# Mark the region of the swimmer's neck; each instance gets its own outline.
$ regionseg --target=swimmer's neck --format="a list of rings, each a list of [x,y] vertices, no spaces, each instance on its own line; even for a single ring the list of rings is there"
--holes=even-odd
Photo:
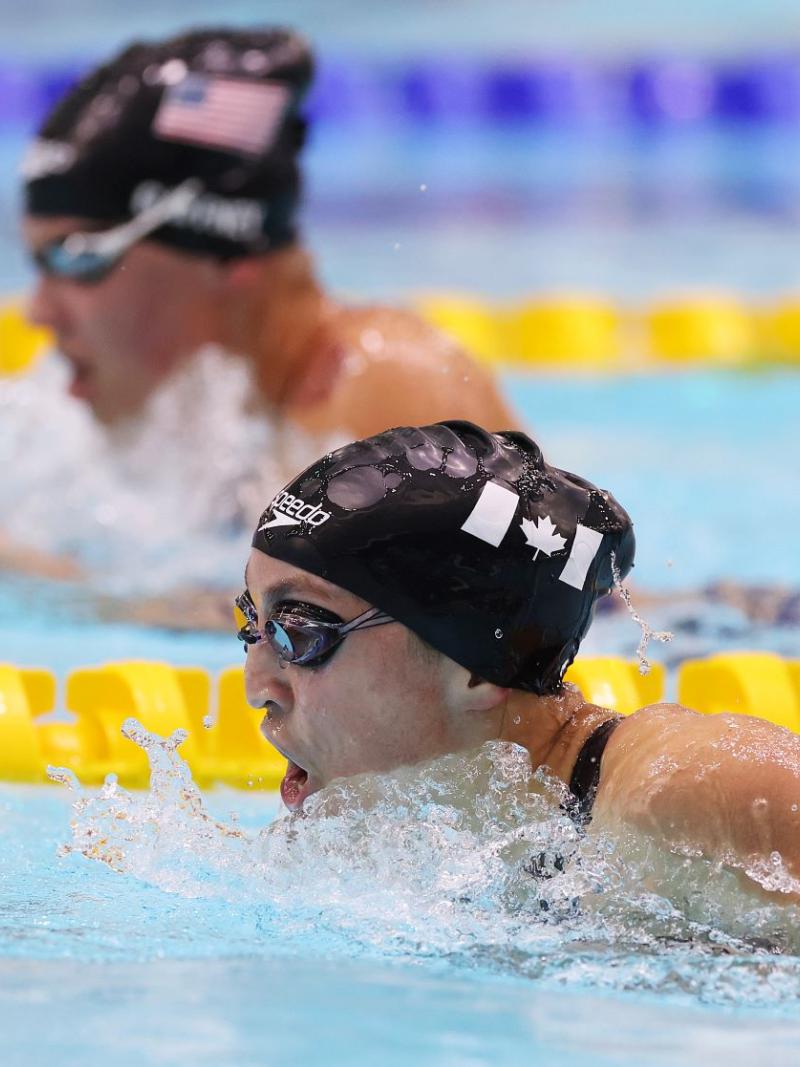
[[[251,362],[263,403],[278,415],[290,415],[292,410],[323,401],[337,376],[341,357],[336,341],[333,322],[338,309],[325,293],[315,277],[310,258],[302,248],[294,246],[268,255],[241,261],[231,268],[230,301],[224,313],[223,346],[244,356]]]
[[[513,742],[528,749],[534,771],[544,765],[568,785],[581,747],[595,729],[614,714],[608,709],[588,703],[576,687],[566,683],[558,694],[542,696],[511,689],[502,712],[497,740]]]

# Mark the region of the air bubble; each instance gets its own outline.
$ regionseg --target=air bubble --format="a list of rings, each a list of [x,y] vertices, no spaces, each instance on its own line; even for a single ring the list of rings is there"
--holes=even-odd
[[[504,635],[502,629],[497,628],[494,632],[494,635],[496,639],[502,639]]]

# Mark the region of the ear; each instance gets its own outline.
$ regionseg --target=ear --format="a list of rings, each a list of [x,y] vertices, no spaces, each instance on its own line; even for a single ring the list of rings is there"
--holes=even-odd
[[[263,275],[263,262],[259,257],[251,256],[232,260],[224,265],[226,287],[232,290],[239,290],[253,287]]]
[[[490,682],[460,666],[453,664],[455,669],[450,680],[452,701],[455,705],[465,712],[487,712],[499,707],[504,704],[508,697],[510,690]]]

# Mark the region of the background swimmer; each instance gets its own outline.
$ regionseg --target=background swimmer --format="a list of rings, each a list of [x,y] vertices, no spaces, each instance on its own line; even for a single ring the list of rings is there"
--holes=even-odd
[[[301,188],[299,155],[307,133],[301,106],[313,74],[313,56],[304,40],[289,31],[199,30],[162,41],[134,44],[86,77],[47,117],[25,160],[25,238],[41,277],[31,302],[32,320],[53,330],[73,373],[69,392],[87,402],[99,420],[110,424],[139,415],[156,389],[206,344],[247,357],[257,386],[252,403],[315,434],[365,435],[395,423],[461,416],[492,424],[512,422],[488,375],[413,313],[385,307],[347,308],[324,293],[296,228]]]
[[[325,293],[299,236],[297,218],[301,195],[300,152],[307,132],[302,103],[312,79],[313,59],[305,40],[284,30],[198,30],[159,42],[134,44],[87,76],[47,117],[25,157],[25,238],[40,277],[30,305],[33,320],[52,329],[70,371],[67,383],[42,369],[34,403],[21,396],[18,417],[24,443],[46,439],[50,453],[63,388],[88,406],[97,421],[88,427],[77,415],[67,427],[70,443],[45,465],[37,485],[10,489],[0,558],[10,570],[75,575],[74,555],[95,572],[99,561],[150,557],[176,564],[176,553],[162,543],[165,508],[186,525],[182,536],[210,540],[210,551],[222,560],[233,536],[249,528],[263,500],[319,451],[390,425],[459,415],[492,424],[514,424],[489,375],[412,312],[386,307],[346,307]],[[182,579],[191,590],[210,573],[201,565]],[[14,431],[15,383],[4,418]],[[56,525],[40,513],[42,498],[61,519]],[[119,489],[133,478],[138,488],[135,498]]]
[[[700,855],[737,874],[743,887],[785,902],[800,903],[800,738],[764,721],[733,715],[702,716],[671,703],[646,708],[625,719],[586,701],[561,680],[591,622],[596,601],[612,589],[614,567],[624,576],[633,564],[634,540],[630,518],[610,494],[545,462],[537,445],[521,433],[490,434],[469,423],[449,422],[427,427],[397,429],[338,449],[304,471],[266,509],[256,530],[246,576],[248,591],[238,602],[245,615],[246,681],[249,703],[267,711],[262,732],[290,760],[280,793],[292,810],[336,778],[384,771],[499,740],[524,746],[534,769],[548,767],[570,790],[563,804],[581,828],[593,818],[597,826],[636,836],[670,855],[678,866],[687,856]],[[531,876],[543,874],[533,856]]]

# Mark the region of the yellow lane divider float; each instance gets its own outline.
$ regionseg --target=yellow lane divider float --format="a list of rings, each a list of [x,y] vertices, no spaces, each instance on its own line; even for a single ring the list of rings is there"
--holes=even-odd
[[[683,664],[678,677],[678,701],[707,714],[737,712],[763,718],[800,733],[800,660],[785,660],[774,654],[758,652],[744,653],[720,653],[705,660],[688,661]]]
[[[485,361],[527,367],[550,367],[595,371],[629,371],[698,364],[729,367],[784,363],[800,365],[800,297],[788,297],[771,304],[751,305],[734,296],[715,294],[661,300],[642,307],[626,307],[598,297],[577,295],[549,296],[513,303],[492,303],[460,294],[425,295],[416,302],[419,310],[428,319]]]
[[[16,302],[0,304],[0,375],[13,375],[24,371],[32,367],[43,352],[52,346],[52,337],[49,331],[31,325],[26,319],[22,306]]]
[[[778,363],[800,364],[800,296],[785,298],[771,304],[751,305],[731,295],[696,295],[658,301],[644,307],[627,307],[600,297],[580,295],[543,296],[513,303],[492,303],[469,295],[433,294],[421,297],[416,304],[423,315],[481,359],[498,364],[596,371],[632,371],[685,365],[744,366]],[[12,375],[28,369],[53,342],[49,332],[27,323],[20,302],[0,303],[0,375]]]
[[[146,787],[150,775],[144,752],[120,732],[126,718],[135,717],[148,730],[166,736],[181,728],[188,735],[180,750],[200,786],[223,783],[243,788],[276,789],[285,771],[285,759],[260,735],[260,713],[246,704],[242,667],[233,667],[221,672],[216,689],[214,726],[204,727],[212,702],[212,680],[204,669],[149,662],[129,661],[78,669],[67,676],[63,703],[75,721],[37,721],[57,706],[56,678],[48,671],[0,664],[0,782],[45,782],[47,764],[70,767],[86,785],[97,785],[113,772],[126,787]],[[684,662],[678,672],[678,701],[705,713],[733,712],[760,717],[800,733],[800,660],[785,660],[769,653],[735,652]],[[579,658],[565,676],[591,701],[626,714],[665,698],[665,672],[659,665],[643,677],[634,664],[615,657]]]
[[[285,771],[285,760],[259,733],[260,714],[246,704],[241,667],[222,671],[217,689],[215,724],[208,730],[204,724],[211,708],[211,678],[202,668],[174,667],[161,663],[131,661],[75,670],[67,676],[64,705],[75,721],[37,721],[38,717],[56,707],[56,681],[50,672],[0,665],[0,781],[43,782],[47,765],[63,766],[73,770],[84,784],[100,784],[110,772],[116,774],[123,786],[146,787],[149,779],[148,761],[143,751],[120,732],[125,719],[136,718],[147,730],[166,736],[181,728],[188,733],[180,752],[190,765],[195,780],[204,787],[219,782],[237,786],[276,789]]]
[[[576,685],[588,701],[627,715],[646,705],[658,702],[664,698],[666,680],[665,671],[661,664],[653,664],[649,673],[645,675],[641,674],[637,664],[617,657],[578,658],[569,668],[564,679]]]

